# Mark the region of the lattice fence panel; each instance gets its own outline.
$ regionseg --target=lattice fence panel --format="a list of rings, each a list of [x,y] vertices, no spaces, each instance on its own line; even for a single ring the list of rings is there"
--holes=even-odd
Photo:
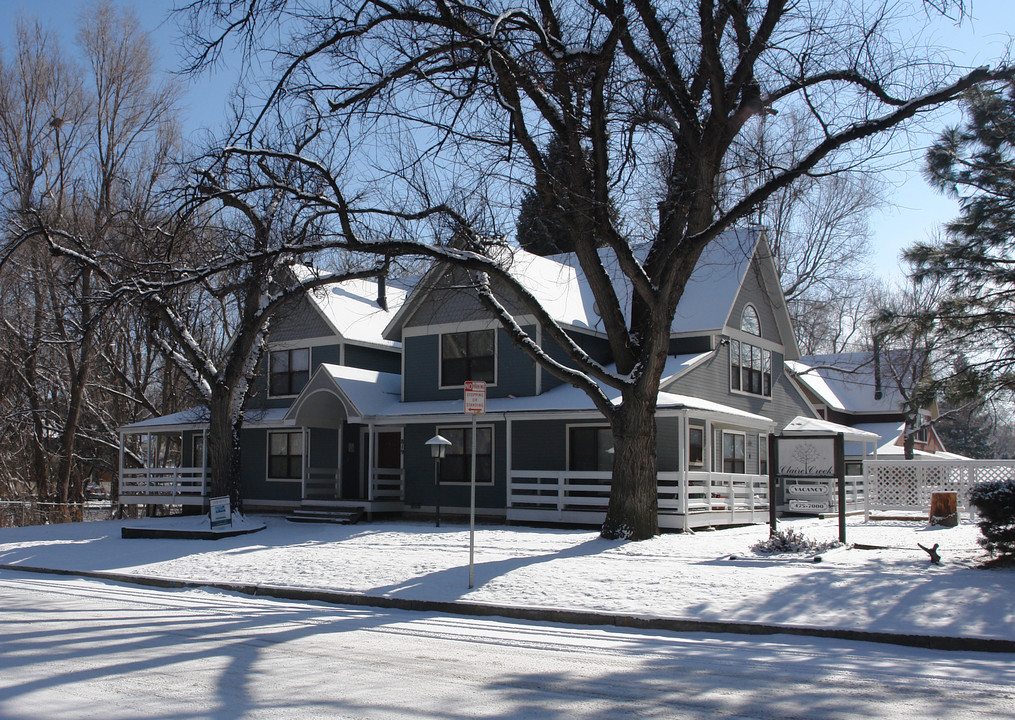
[[[956,492],[960,508],[968,506],[968,493],[971,487],[981,482],[1015,478],[1015,461],[877,461],[865,461],[865,473],[867,477],[867,488],[870,509],[895,509],[928,510],[931,503],[931,495],[935,492]]]

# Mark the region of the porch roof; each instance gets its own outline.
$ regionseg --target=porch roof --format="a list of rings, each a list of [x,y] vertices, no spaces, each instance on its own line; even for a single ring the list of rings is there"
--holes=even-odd
[[[400,396],[401,376],[343,366],[323,364],[309,385],[320,388],[319,375],[326,373],[335,393],[345,405],[350,420],[361,422],[367,420],[389,421],[401,418],[435,416],[464,415],[463,399],[410,402],[402,402]],[[487,403],[487,414],[507,414],[573,412],[598,412],[592,401],[583,391],[569,385],[559,385],[538,396],[488,398]],[[661,391],[657,398],[657,408],[663,410],[693,410],[725,418],[752,427],[769,428],[775,423],[770,418],[741,410],[700,398]],[[699,359],[701,355],[688,355],[671,358],[664,376],[671,376]],[[608,387],[605,394],[616,404],[620,401],[620,392]],[[292,407],[300,405],[298,400]]]
[[[209,419],[209,412],[206,406],[196,406],[176,413],[152,418],[122,426],[119,432],[124,433],[175,432],[187,430],[200,429],[208,425]],[[251,409],[245,412],[243,422],[245,426],[271,425],[282,424],[288,408]]]
[[[876,433],[855,427],[846,426],[821,419],[802,416],[797,416],[782,429],[783,434],[835,434],[842,433],[846,441],[877,444],[882,437]]]

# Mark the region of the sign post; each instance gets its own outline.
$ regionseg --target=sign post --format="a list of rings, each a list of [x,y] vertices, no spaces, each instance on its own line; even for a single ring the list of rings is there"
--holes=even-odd
[[[485,413],[486,403],[486,381],[466,381],[464,389],[464,409],[466,413],[472,414],[472,446],[470,492],[470,529],[469,552],[469,588],[474,588],[474,542],[475,520],[476,475],[477,455],[477,415]]]

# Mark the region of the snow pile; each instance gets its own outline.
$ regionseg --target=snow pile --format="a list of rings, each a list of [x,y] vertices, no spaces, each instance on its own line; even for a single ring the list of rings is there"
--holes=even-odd
[[[807,556],[751,554],[750,547],[769,536],[767,525],[688,534],[666,534],[645,542],[605,541],[594,531],[492,526],[479,526],[476,531],[475,588],[468,588],[468,526],[417,522],[377,522],[346,526],[289,523],[277,516],[253,516],[267,528],[255,534],[212,540],[120,539],[123,525],[193,522],[190,518],[74,524],[0,530],[0,564],[71,570],[106,571],[180,579],[322,589],[376,596],[614,612],[649,616],[858,629],[887,632],[1015,639],[1015,569],[980,570],[987,556],[977,543],[978,528],[966,518],[955,528],[932,526],[925,522],[848,520],[847,541],[852,547],[826,554],[817,565]],[[838,536],[837,520],[798,519],[778,524],[817,542],[833,542]],[[941,546],[942,565],[932,565],[917,544]]]

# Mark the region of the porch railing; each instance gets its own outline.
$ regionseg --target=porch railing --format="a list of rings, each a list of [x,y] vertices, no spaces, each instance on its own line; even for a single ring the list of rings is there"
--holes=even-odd
[[[662,527],[687,528],[719,524],[735,524],[765,521],[769,505],[768,480],[766,476],[723,473],[691,472],[663,472],[658,474],[657,483],[659,522]],[[510,474],[508,486],[508,514],[518,519],[599,523],[607,510],[611,485],[611,473],[607,471],[515,471]]]
[[[195,467],[181,467],[177,468],[156,468],[122,469],[119,486],[119,503],[125,505],[138,504],[205,505],[208,486],[208,475],[206,469]]]
[[[404,498],[404,470],[400,469],[374,468],[373,474],[371,478],[368,499],[375,502],[402,502]]]

